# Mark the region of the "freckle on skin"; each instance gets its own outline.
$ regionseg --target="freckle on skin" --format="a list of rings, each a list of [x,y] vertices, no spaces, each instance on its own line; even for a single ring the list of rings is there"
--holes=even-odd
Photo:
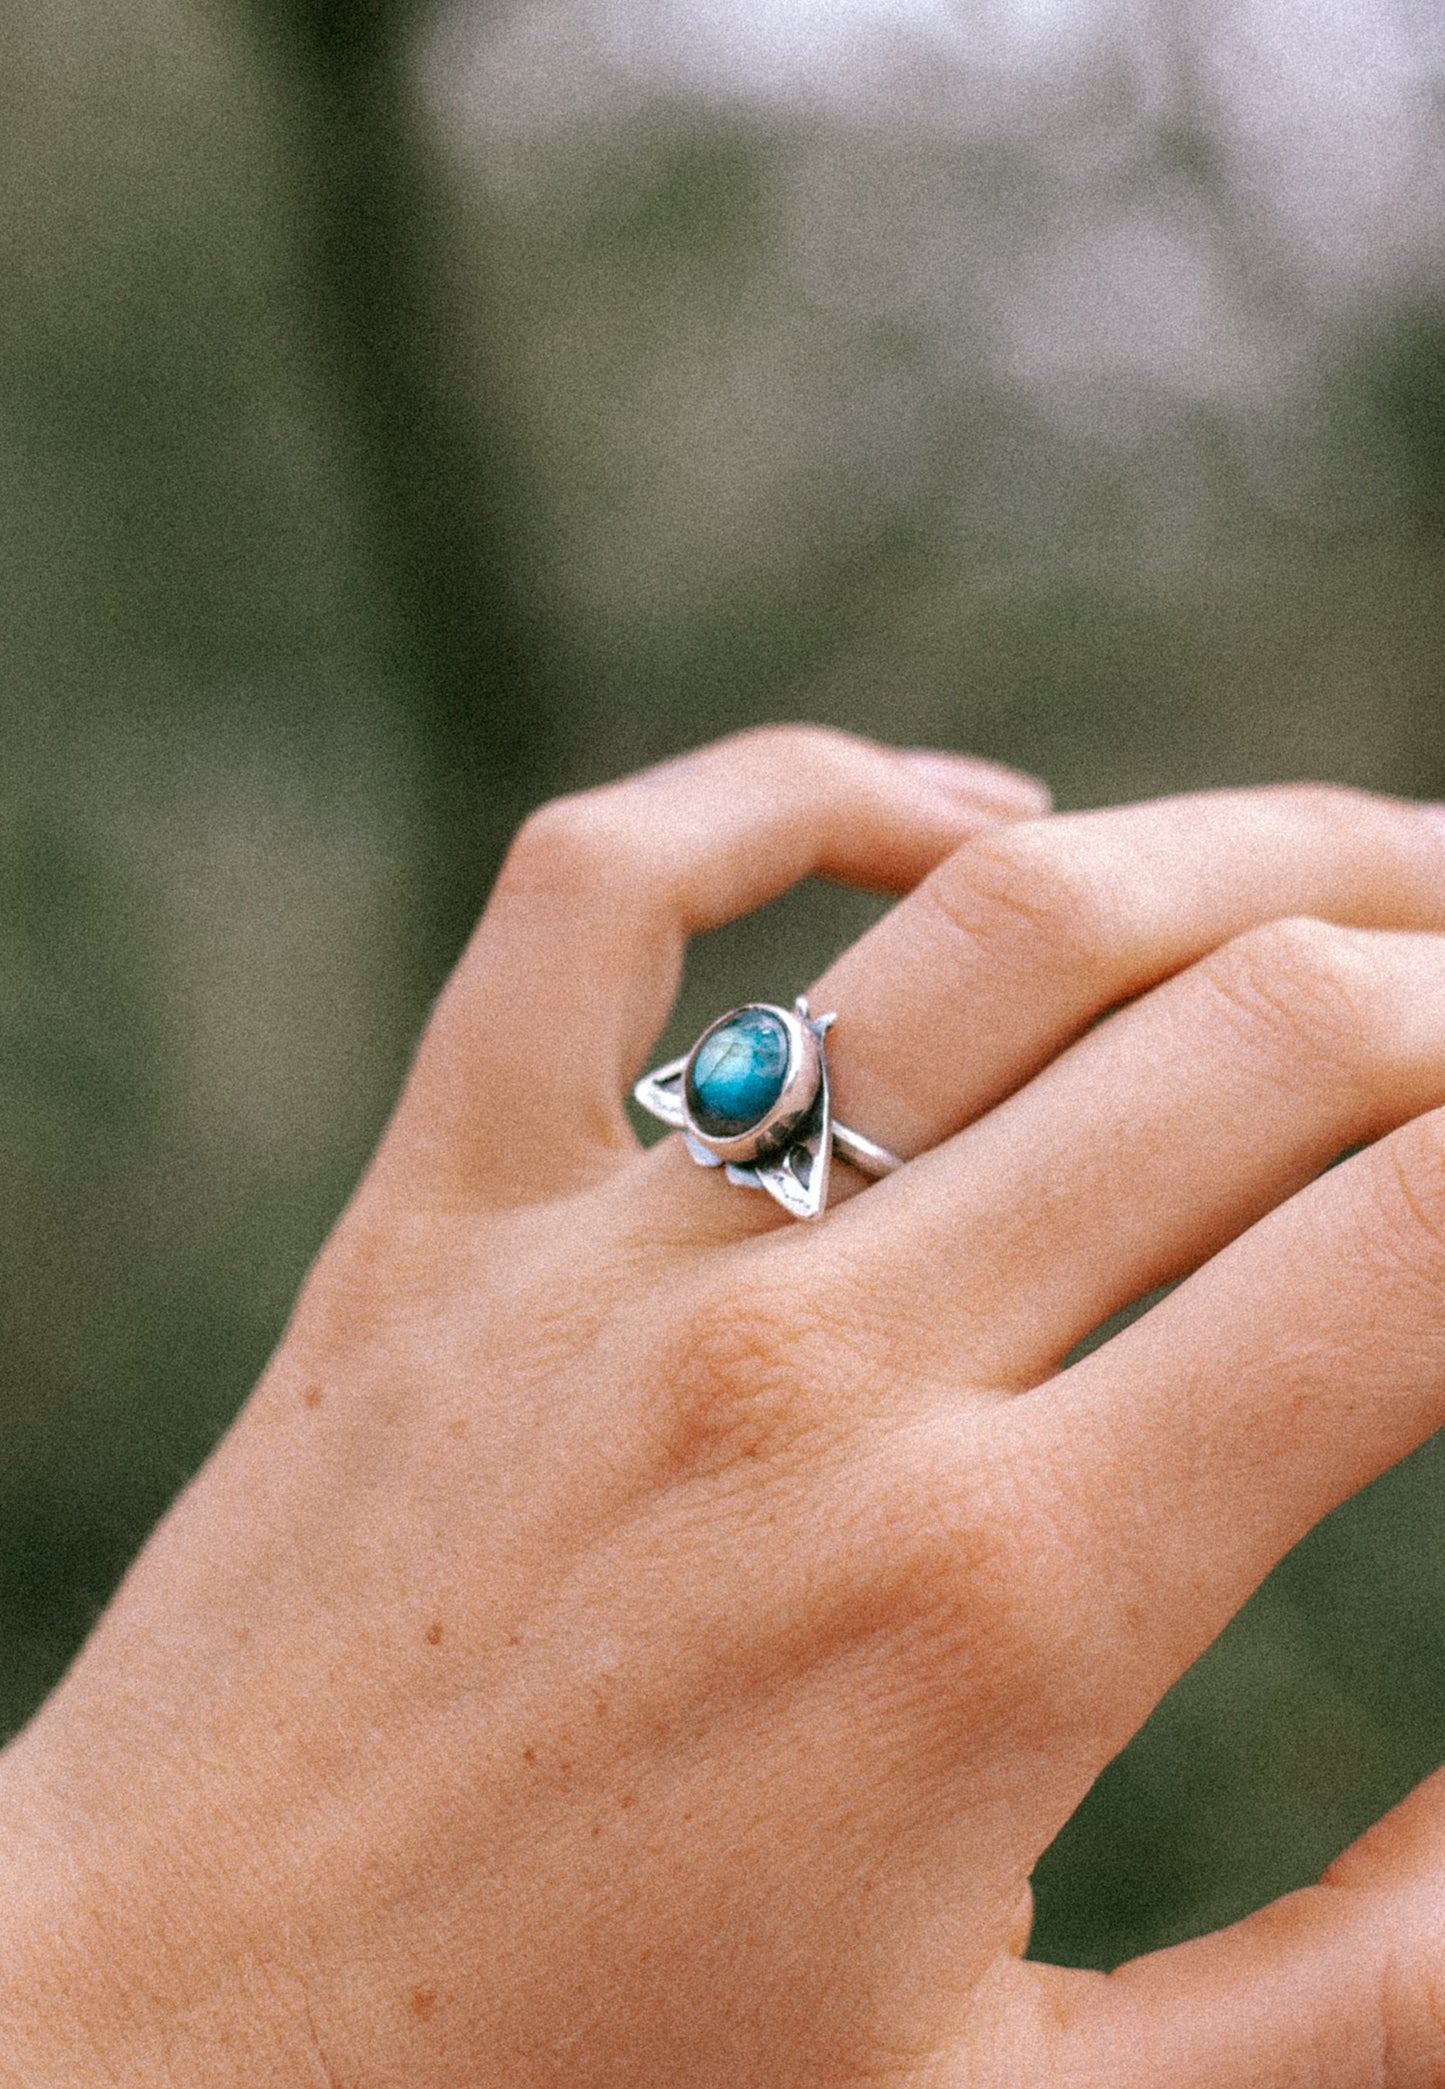
[[[315,1409],[321,1405],[324,1397],[322,1389],[314,1384],[310,1384],[305,1389],[302,1396],[304,1405],[309,1409]]]
[[[242,1646],[249,1644],[251,1634],[249,1626],[243,1626],[237,1628],[235,1636],[238,1644]]]
[[[428,1988],[417,1988],[410,1997],[410,2006],[412,2011],[419,2019],[426,2020],[431,2016],[435,2008],[437,1999],[436,1990]]]
[[[466,1419],[458,1418],[448,1424],[448,1435],[456,1440],[465,1437],[467,1430]]]
[[[597,1699],[595,1705],[596,1716],[601,1717],[605,1716],[609,1709],[607,1701],[602,1699]]]
[[[559,1769],[562,1774],[566,1774],[571,1771],[572,1765],[570,1761],[563,1760],[559,1764]]]
[[[626,1809],[632,1807],[635,1803],[635,1794],[629,1793],[622,1797],[620,1802],[621,1808]]]
[[[511,1646],[520,1646],[521,1642],[520,1635],[514,1634],[508,1635],[508,1644]]]
[[[427,1629],[424,1636],[426,1643],[435,1647],[441,1643],[443,1636],[443,1625],[439,1622],[433,1622]]]
[[[594,1824],[591,1830],[591,1834],[594,1839],[600,1837],[601,1832],[601,1828],[600,1824]]]
[[[536,1762],[536,1753],[533,1748],[528,1747],[523,1750],[523,1759],[530,1764]]]

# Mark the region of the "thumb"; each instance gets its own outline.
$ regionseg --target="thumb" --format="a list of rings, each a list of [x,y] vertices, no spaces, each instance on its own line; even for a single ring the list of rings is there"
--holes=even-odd
[[[1056,2077],[1072,2089],[1177,2089],[1436,2089],[1445,2082],[1445,1774],[1443,1770],[1424,1783],[1335,1862],[1317,1885],[1281,1899],[1230,1929],[1133,1961],[1105,1979],[1068,1982]]]

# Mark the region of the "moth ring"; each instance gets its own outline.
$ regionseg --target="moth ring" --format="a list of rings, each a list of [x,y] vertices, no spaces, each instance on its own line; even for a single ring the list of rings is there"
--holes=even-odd
[[[796,1219],[818,1218],[826,1208],[832,1157],[835,1153],[871,1180],[900,1168],[900,1158],[834,1120],[830,1103],[825,1041],[835,1016],[811,1017],[806,999],[799,997],[791,1011],[762,1001],[735,1007],[708,1026],[687,1054],[645,1075],[632,1091],[641,1108],[682,1134],[689,1151],[701,1166],[725,1169],[729,1182],[765,1190]]]

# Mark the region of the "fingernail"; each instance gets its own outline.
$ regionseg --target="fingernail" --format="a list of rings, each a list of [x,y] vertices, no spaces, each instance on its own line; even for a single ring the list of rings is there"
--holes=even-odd
[[[1048,812],[1052,805],[1052,794],[1042,781],[1002,764],[979,757],[965,756],[935,749],[906,749],[899,751],[912,768],[949,795],[1020,816],[1037,816]]]

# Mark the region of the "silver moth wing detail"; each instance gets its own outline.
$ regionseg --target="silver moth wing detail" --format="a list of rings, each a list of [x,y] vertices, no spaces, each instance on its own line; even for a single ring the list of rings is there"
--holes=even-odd
[[[633,1088],[634,1100],[648,1113],[673,1129],[686,1131],[686,1116],[683,1095],[683,1077],[690,1055],[685,1055],[656,1069],[638,1081]]]
[[[817,1219],[827,1206],[833,1142],[830,1095],[825,1054],[820,1054],[820,1083],[818,1097],[804,1134],[781,1152],[762,1162],[754,1162],[748,1172],[792,1216],[799,1219]]]

